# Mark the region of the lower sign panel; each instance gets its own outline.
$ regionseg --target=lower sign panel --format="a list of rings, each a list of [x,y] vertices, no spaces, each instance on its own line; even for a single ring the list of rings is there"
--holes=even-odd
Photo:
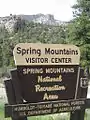
[[[80,68],[76,65],[72,65],[67,66],[69,65],[64,66],[60,65],[45,65],[39,66],[41,65],[34,66],[34,65],[32,66],[19,66],[17,67],[19,82],[22,94],[23,99],[27,102],[32,103],[50,101],[64,100],[73,99],[75,98],[77,84],[79,80],[78,79],[78,68]]]
[[[50,102],[36,103],[23,104],[11,105],[6,105],[6,108],[4,108],[8,110],[7,111],[11,109],[11,113],[9,113],[9,116],[8,116],[7,112],[6,115],[7,117],[10,117],[11,116],[15,118],[17,117],[30,116],[43,115],[47,114],[51,114],[65,112],[69,112],[74,111],[81,110],[85,108],[85,99],[80,99],[78,100],[73,100],[61,101],[57,101],[53,102],[55,101]]]

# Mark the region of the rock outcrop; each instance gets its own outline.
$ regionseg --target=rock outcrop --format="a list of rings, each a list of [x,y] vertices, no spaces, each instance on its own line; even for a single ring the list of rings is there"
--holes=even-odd
[[[66,23],[55,19],[53,15],[49,14],[44,15],[44,14],[29,15],[13,15],[11,14],[10,16],[2,17],[0,17],[0,27],[3,27],[1,28],[5,27],[8,31],[12,32],[15,24],[16,23],[18,18],[21,18],[21,20],[24,20],[29,22],[34,21],[32,22],[38,23],[50,25],[55,25],[55,26],[63,24],[64,24]]]

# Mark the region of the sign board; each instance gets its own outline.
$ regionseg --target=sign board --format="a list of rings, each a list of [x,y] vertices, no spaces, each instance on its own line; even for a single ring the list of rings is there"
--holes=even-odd
[[[6,117],[12,116],[13,118],[27,116],[32,116],[41,115],[52,114],[64,112],[69,112],[76,111],[80,110],[79,111],[84,109],[85,107],[86,101],[85,99],[82,99],[78,100],[69,100],[65,101],[67,100],[62,101],[48,102],[42,102],[41,104],[41,102],[37,104],[38,103],[31,103],[23,104],[11,105],[7,105],[5,106],[6,110],[5,113]]]
[[[79,80],[77,83],[76,92],[75,94],[76,98],[68,100],[59,100],[51,101],[37,102],[34,103],[34,100],[33,103],[29,102],[28,103],[26,102],[21,103],[12,105],[10,104],[6,104],[5,107],[5,117],[8,118],[6,117],[11,117],[16,119],[16,118],[29,116],[44,115],[57,113],[66,112],[71,112],[80,111],[78,112],[85,110],[85,109],[90,107],[89,102],[89,100],[85,98],[86,94],[86,89],[85,85],[88,85],[84,82],[87,81],[84,75],[84,70],[81,68],[80,67]],[[36,97],[34,98],[39,98],[35,101],[37,101],[41,99],[37,96],[33,95],[31,95]],[[17,80],[17,77],[14,76],[16,80]],[[15,89],[16,88],[17,91],[17,87],[17,86],[14,89]],[[11,89],[9,85],[8,87]],[[20,71],[19,71],[20,73],[19,74],[22,72]],[[67,95],[69,94],[64,93]],[[69,93],[71,93],[70,90]],[[51,79],[54,80],[56,79]],[[83,88],[84,85],[84,90]],[[13,91],[13,89],[12,90],[10,91]],[[56,94],[58,93],[57,91]],[[69,68],[68,70],[70,70]],[[64,74],[66,74],[65,72]],[[13,85],[15,86],[15,84]],[[29,87],[31,87],[30,85]],[[10,92],[9,94],[11,94]],[[70,69],[70,66],[69,67]],[[77,66],[76,67],[77,69]],[[13,81],[13,78],[12,79]],[[61,93],[60,94],[61,96]],[[16,95],[17,97],[17,94]]]
[[[73,45],[51,44],[41,44],[25,43],[21,43],[17,45],[16,46],[13,53],[14,53],[14,57],[15,63],[17,67],[17,71],[21,90],[23,99],[28,102],[36,102],[55,101],[62,100],[75,99],[76,97],[78,84],[79,82],[79,74],[80,70],[79,69],[80,53],[79,48]]]
[[[5,82],[5,85],[9,104],[5,104],[5,117],[12,117],[12,119],[20,119],[24,120],[28,119],[25,117],[30,116],[32,116],[50,114],[65,112],[72,112],[71,114],[71,118],[69,119],[74,119],[84,118],[84,115],[85,109],[90,107],[90,100],[86,99],[86,98],[88,83],[87,75],[86,77],[83,69],[79,67],[80,53],[79,49],[76,46],[72,45],[51,44],[41,44],[25,43],[21,43],[17,45],[16,46],[13,53],[14,53],[14,58],[17,69],[11,71],[12,80],[11,81],[9,80]]]
[[[61,44],[46,44],[24,43],[21,43],[17,44],[13,52],[14,53],[14,57],[15,63],[17,66],[24,65],[79,65],[80,59],[80,53],[79,48],[73,45]]]
[[[41,66],[37,65],[39,66],[34,65],[36,66],[21,66],[17,67],[17,71],[19,79],[19,81],[21,88],[22,93],[24,100],[26,100],[28,102],[38,102],[47,101],[60,100],[73,99],[75,98],[77,86],[75,85],[79,82],[78,75],[78,66],[60,66],[62,65],[54,66],[44,66],[46,65]]]

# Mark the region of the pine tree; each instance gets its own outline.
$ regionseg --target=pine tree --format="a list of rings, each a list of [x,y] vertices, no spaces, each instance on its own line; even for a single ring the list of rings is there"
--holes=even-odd
[[[81,53],[81,64],[84,66],[90,65],[90,1],[88,0],[77,0],[77,4],[73,6],[74,10],[74,16],[75,18],[69,27],[69,42],[73,42],[71,43],[75,44],[80,47]]]

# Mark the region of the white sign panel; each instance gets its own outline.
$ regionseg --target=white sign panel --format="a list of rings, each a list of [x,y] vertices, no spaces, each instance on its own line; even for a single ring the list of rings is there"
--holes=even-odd
[[[16,45],[13,52],[14,56],[15,63],[17,66],[24,65],[79,65],[80,59],[80,51],[78,47],[74,45],[62,44],[49,44],[33,43],[20,43]]]

